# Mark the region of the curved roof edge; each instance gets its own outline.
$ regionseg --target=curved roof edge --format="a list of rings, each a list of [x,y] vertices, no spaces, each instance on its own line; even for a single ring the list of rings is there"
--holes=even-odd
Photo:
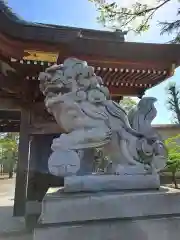
[[[92,38],[92,39],[97,38],[100,40],[111,40],[115,41],[124,42],[124,37],[125,33],[121,31],[114,31],[116,32],[109,31],[105,31],[95,30],[80,28],[64,26],[55,25],[38,23],[29,22],[24,20],[12,11],[12,9],[7,6],[4,1],[0,0],[0,22],[4,22],[0,26],[0,32],[5,34],[13,38],[16,38],[21,40],[40,41],[46,42],[53,43],[67,42],[75,39],[79,37]]]

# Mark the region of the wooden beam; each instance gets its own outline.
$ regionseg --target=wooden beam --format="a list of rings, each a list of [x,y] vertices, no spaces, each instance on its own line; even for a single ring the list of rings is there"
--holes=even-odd
[[[7,94],[11,95],[13,94],[17,99],[21,99],[22,100],[20,104],[21,105],[24,103],[32,102],[37,96],[37,94],[40,95],[39,84],[39,82],[37,81],[27,81],[23,76],[19,76],[14,73],[10,72],[9,72],[7,76],[6,76],[1,73],[0,74],[0,90],[7,93]]]
[[[58,126],[59,125],[55,122],[48,122],[44,123],[37,123],[33,125],[30,125],[28,129],[29,134],[31,135],[35,135],[50,134],[59,134],[63,132],[64,132],[64,130]]]
[[[20,131],[20,127],[21,126],[17,125],[11,124],[13,125],[0,126],[0,131],[1,133],[14,132],[19,132]]]
[[[11,73],[9,73],[9,76],[6,76],[1,73],[0,74],[0,89],[2,89],[10,93],[15,93],[20,94],[22,91],[23,87],[25,87],[24,84],[25,86],[25,81],[21,81],[16,75],[17,74]]]
[[[20,121],[21,117],[21,112],[19,111],[14,111],[4,110],[0,110],[0,121],[1,119],[4,120],[15,120],[19,121],[18,120]]]
[[[129,60],[125,61],[119,58],[115,58],[100,57],[95,55],[91,55],[79,54],[64,55],[60,53],[58,60],[58,64],[62,64],[66,58],[72,56],[77,58],[88,62],[88,64],[94,66],[92,67],[111,68],[117,68],[121,69],[122,68],[144,70],[152,69],[161,70],[161,71],[168,68],[169,65],[161,62],[158,62],[154,61],[149,63],[145,62],[139,62],[135,60],[134,61],[134,62]]]
[[[12,98],[4,98],[0,97],[0,110],[5,110],[12,111],[10,110],[16,111],[20,111],[20,101],[17,100]]]
[[[32,37],[31,41],[25,41],[15,40],[14,38],[10,38],[0,33],[0,50],[4,56],[11,57],[18,59],[22,59],[25,56],[27,56],[27,52],[24,51],[27,50],[41,51],[50,52],[64,52],[66,49],[66,53],[68,49],[67,43],[60,43],[59,40],[59,36],[58,39],[58,44],[57,42],[54,44],[49,44],[44,42],[44,36],[41,40],[41,42],[35,42],[34,40],[35,36],[30,36]],[[30,33],[27,30],[26,33],[24,36]],[[41,34],[39,35],[38,33],[39,37]]]
[[[19,157],[17,167],[16,183],[15,192],[14,211],[14,216],[23,216],[25,212],[26,195],[27,181],[28,164],[29,150],[29,140],[28,129],[30,118],[30,114],[29,110],[25,109],[21,109],[21,121],[20,130],[19,149]]]
[[[140,63],[144,65],[163,65],[167,67],[174,62],[179,64],[180,59],[179,55],[180,53],[180,49],[172,44],[152,44],[146,43],[124,42],[119,42],[101,41],[94,39],[84,39],[82,38],[75,41],[71,42],[70,46],[71,56],[79,57],[80,56],[89,57],[93,56],[94,59],[101,59],[103,63],[105,59],[112,63],[113,59],[117,59],[118,62],[135,63]],[[57,62],[59,63],[60,58]],[[166,56],[166,58],[163,57]],[[86,58],[81,58],[84,59]]]
[[[113,97],[122,96],[136,96],[140,94],[145,91],[145,89],[141,87],[132,87],[126,86],[128,87],[124,86],[115,86],[110,85],[108,86],[107,86],[110,92],[110,93],[114,93],[111,95],[113,99]]]

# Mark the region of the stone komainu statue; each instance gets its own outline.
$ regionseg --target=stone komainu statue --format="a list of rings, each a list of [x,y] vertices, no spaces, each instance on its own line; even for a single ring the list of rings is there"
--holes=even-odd
[[[155,171],[162,169],[164,167],[166,159],[166,153],[164,145],[159,137],[154,130],[151,125],[152,120],[156,117],[156,110],[154,106],[155,98],[144,97],[128,115],[121,107],[110,99],[109,89],[104,86],[101,78],[95,75],[94,68],[88,65],[87,62],[72,58],[67,58],[62,65],[55,65],[49,68],[39,76],[40,82],[40,88],[45,97],[45,104],[48,110],[55,118],[58,123],[65,132],[58,138],[53,141],[52,146],[53,152],[49,160],[49,169],[52,174],[63,176],[76,175],[81,168],[81,162],[87,160],[80,158],[77,152],[95,148],[101,148],[104,153],[108,158],[111,163],[111,168],[108,169],[106,173],[113,174],[150,174]]]

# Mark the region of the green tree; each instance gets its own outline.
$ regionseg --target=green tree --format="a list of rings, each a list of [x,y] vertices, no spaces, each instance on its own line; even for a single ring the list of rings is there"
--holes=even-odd
[[[172,181],[174,184],[176,189],[177,188],[178,188],[177,180],[176,178],[176,174],[180,169],[180,144],[177,142],[180,141],[180,135],[177,135],[177,136],[169,138],[165,141],[166,146],[168,150],[168,159],[166,168],[170,173],[171,171],[172,177]]]
[[[179,4],[180,0],[154,0],[152,5],[152,1],[142,1],[138,0],[133,4],[129,7],[122,7],[116,1],[102,0],[88,0],[96,4],[99,14],[98,21],[105,26],[109,26],[114,28],[123,30],[132,31],[139,33],[146,31],[150,28],[150,21],[158,11],[166,5],[171,2]],[[175,36],[172,40],[173,43],[180,43],[180,22],[179,18],[180,12],[180,8],[177,6],[177,15],[175,16],[175,20],[169,22],[167,21],[157,23],[161,26],[161,34],[167,33],[170,34],[175,34]]]
[[[19,135],[16,133],[6,133],[0,135],[0,163],[3,164],[4,168],[5,169],[9,172],[12,171],[18,158],[18,147]]]
[[[177,83],[173,83],[169,84],[167,88],[168,98],[167,102],[168,104],[168,108],[172,113],[173,119],[173,123],[178,124],[180,124],[180,93],[178,88],[176,84]]]
[[[133,107],[137,105],[137,102],[131,98],[129,97],[124,97],[123,100],[120,101],[120,105],[124,108],[124,110],[128,113],[132,108]]]

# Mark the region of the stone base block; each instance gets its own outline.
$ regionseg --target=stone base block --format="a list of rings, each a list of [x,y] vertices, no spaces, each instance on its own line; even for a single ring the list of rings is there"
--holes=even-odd
[[[34,235],[34,239],[41,240],[102,240],[121,240],[119,239],[126,240],[179,240],[180,224],[180,218],[166,218],[164,219],[158,219],[140,220],[132,221],[134,220],[124,221],[119,221],[113,222],[111,221],[103,223],[97,223],[85,225],[85,224],[58,227],[52,228],[40,229],[36,230]]]
[[[121,239],[130,240],[132,239],[137,240],[179,240],[180,224],[180,192],[165,188],[163,188],[158,191],[126,192],[100,193],[87,193],[75,194],[59,193],[48,195],[46,196],[43,202],[42,213],[40,219],[40,226],[34,230],[34,240],[43,240],[47,239],[56,240],[117,240]]]
[[[141,174],[137,175],[95,175],[75,176],[65,177],[64,182],[64,191],[67,192],[91,192],[108,191],[127,190],[158,189],[160,186],[160,179],[158,174],[152,174],[146,175]]]

